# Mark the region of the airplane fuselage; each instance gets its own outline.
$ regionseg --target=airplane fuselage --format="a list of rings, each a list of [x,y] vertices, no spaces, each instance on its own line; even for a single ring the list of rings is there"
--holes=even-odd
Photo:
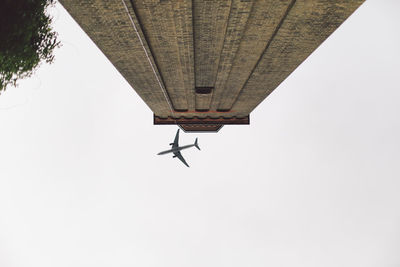
[[[199,150],[200,150],[200,147],[198,145],[198,138],[196,138],[194,144],[187,145],[183,146],[179,146],[179,129],[178,129],[173,143],[170,143],[171,147],[172,145],[171,149],[158,153],[158,155],[162,155],[170,153],[172,153],[174,154],[173,158],[177,158],[181,161],[188,167],[190,167],[189,166],[181,154],[181,150],[189,148],[194,146],[195,147]]]
[[[174,153],[182,150],[185,149],[195,146],[194,144],[190,144],[192,145],[188,145],[172,148],[168,150],[164,151],[163,151],[159,153],[158,154],[158,155],[162,155],[170,153]]]

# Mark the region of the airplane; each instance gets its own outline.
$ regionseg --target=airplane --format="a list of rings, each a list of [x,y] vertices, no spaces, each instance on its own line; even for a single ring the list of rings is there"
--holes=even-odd
[[[178,130],[175,137],[174,141],[175,142],[168,144],[172,146],[172,148],[168,150],[158,153],[157,155],[163,155],[168,153],[172,153],[174,154],[173,158],[178,157],[176,158],[180,159],[188,168],[189,166],[183,157],[180,152],[181,150],[189,148],[195,146],[199,151],[200,149],[198,145],[198,138],[195,139],[195,143],[190,145],[180,146],[178,145],[179,137],[179,128]]]

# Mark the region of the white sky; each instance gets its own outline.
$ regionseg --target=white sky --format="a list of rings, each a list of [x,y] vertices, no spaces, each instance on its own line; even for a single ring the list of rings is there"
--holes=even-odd
[[[217,134],[181,134],[181,144],[192,143],[197,135],[202,152],[192,149],[182,152],[191,168],[168,156],[157,156],[174,138],[177,126],[152,126],[152,112],[58,3],[54,9],[56,30],[64,46],[56,52],[56,62],[52,65],[43,65],[34,77],[21,82],[18,88],[10,88],[0,96],[0,267],[166,266],[171,267],[235,266],[326,267],[396,267],[400,266],[400,88],[399,84],[400,64],[400,0],[369,0],[360,8],[268,98],[252,113],[250,126],[226,126]]]

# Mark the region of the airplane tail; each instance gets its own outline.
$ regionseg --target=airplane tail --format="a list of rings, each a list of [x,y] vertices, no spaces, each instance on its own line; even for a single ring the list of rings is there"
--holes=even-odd
[[[196,138],[194,145],[199,151],[200,149],[198,145],[198,138]]]

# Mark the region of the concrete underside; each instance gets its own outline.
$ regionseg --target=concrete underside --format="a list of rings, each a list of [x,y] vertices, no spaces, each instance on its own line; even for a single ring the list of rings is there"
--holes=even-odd
[[[158,118],[246,118],[254,108],[258,105],[316,49],[364,0],[245,0],[134,0],[91,0],[85,1],[59,0],[82,28],[114,65],[150,108]]]
[[[181,128],[186,132],[217,132],[225,125],[250,125],[250,116],[246,116],[241,118],[231,117],[226,118],[222,117],[215,118],[207,117],[195,117],[187,118],[183,117],[177,118],[172,117],[162,118],[154,115],[154,125],[177,125]]]
[[[185,124],[183,125],[179,125],[179,126],[183,131],[188,132],[217,132],[224,126],[219,124],[213,125],[204,125],[206,124],[200,125],[189,125]]]
[[[187,118],[183,117],[177,118],[172,117],[162,118],[155,115],[154,116],[154,124],[157,125],[170,124],[168,125],[175,124],[223,124],[236,125],[243,124],[248,125],[250,122],[249,116],[241,117],[243,118],[229,117],[226,118],[222,117],[215,118],[207,117],[195,117]]]

